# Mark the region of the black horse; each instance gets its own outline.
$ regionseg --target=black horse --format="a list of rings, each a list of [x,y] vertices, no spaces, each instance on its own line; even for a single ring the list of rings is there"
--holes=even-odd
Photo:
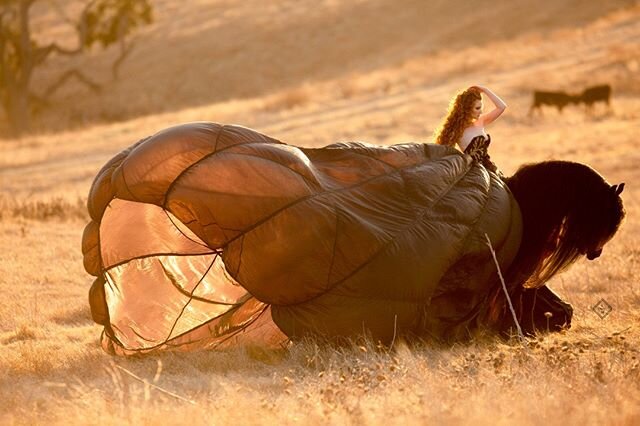
[[[507,178],[506,182],[520,206],[523,220],[523,233],[521,245],[514,261],[505,275],[505,280],[521,326],[525,334],[533,334],[537,330],[557,331],[571,325],[572,308],[546,287],[545,283],[558,273],[565,270],[583,255],[592,261],[602,254],[603,247],[616,233],[625,215],[620,195],[625,185],[610,185],[593,169],[583,164],[563,161],[547,161],[523,166],[512,176]],[[500,283],[495,283],[489,297],[489,309],[484,320],[493,325],[503,332],[510,332],[514,324]]]

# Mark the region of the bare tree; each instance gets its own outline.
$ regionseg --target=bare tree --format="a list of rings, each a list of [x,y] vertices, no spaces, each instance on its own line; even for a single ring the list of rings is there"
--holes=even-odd
[[[71,49],[63,47],[54,42],[45,45],[41,44],[32,37],[30,26],[30,9],[38,0],[0,0],[0,101],[6,113],[13,134],[18,135],[30,128],[30,117],[33,110],[48,105],[52,95],[70,79],[75,78],[94,91],[98,91],[101,85],[89,78],[76,68],[69,68],[64,72],[47,88],[40,95],[31,90],[31,80],[34,70],[54,55],[71,56],[83,54],[98,43],[103,49],[115,44],[119,50],[119,55],[112,65],[112,79],[117,78],[120,66],[133,49],[134,41],[132,35],[137,28],[152,22],[151,7],[149,0],[91,0],[86,3],[79,17],[74,20],[67,17],[60,6],[53,2],[49,2],[66,22],[72,26],[77,36],[77,46]]]

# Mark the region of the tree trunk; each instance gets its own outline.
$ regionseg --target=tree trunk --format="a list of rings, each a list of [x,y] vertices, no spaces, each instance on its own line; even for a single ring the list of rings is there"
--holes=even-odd
[[[29,10],[35,0],[21,0],[18,5],[17,16],[19,24],[18,32],[11,41],[19,65],[15,67],[9,66],[10,62],[4,59],[6,46],[3,42],[2,50],[2,64],[5,68],[2,73],[5,80],[3,86],[4,91],[2,100],[6,110],[12,136],[19,136],[24,132],[29,130],[30,120],[29,85],[34,65],[32,40],[30,35],[29,18]],[[3,35],[10,35],[10,33],[3,31]]]
[[[30,114],[29,107],[28,92],[21,87],[13,87],[9,89],[7,103],[7,114],[10,126],[11,136],[18,137],[30,129]]]

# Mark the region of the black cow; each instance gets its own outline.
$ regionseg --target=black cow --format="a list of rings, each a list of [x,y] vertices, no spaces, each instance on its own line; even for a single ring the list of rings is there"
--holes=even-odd
[[[594,104],[598,102],[605,102],[609,108],[610,106],[611,88],[612,87],[608,84],[590,87],[585,89],[579,97],[579,102],[584,103],[587,109],[588,110],[592,110]]]
[[[534,99],[529,111],[530,116],[535,108],[542,113],[541,106],[544,105],[556,106],[561,114],[563,109],[563,108],[570,104],[575,104],[580,102],[580,97],[562,92],[557,92],[537,91],[534,91]]]

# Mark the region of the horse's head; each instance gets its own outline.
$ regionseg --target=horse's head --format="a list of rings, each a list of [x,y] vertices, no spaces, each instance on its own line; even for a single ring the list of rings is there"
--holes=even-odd
[[[609,186],[595,195],[590,206],[592,210],[586,215],[585,224],[588,229],[584,234],[584,240],[580,245],[580,253],[586,255],[588,260],[593,260],[599,257],[602,253],[604,245],[612,239],[618,228],[624,216],[624,210],[622,206],[622,201],[620,197],[625,184],[621,183],[622,184]]]
[[[561,161],[547,161],[522,166],[507,182],[521,209],[523,220],[523,238],[517,258],[511,268],[514,274],[527,280],[526,286],[538,287],[569,266],[583,255],[592,261],[602,254],[603,248],[613,237],[617,231],[625,214],[620,196],[625,184],[613,185],[608,184],[603,177],[590,167],[580,163]]]
[[[575,163],[567,163],[566,167],[570,174],[564,176],[564,181],[560,183],[565,189],[556,193],[555,203],[560,206],[556,218],[561,220],[561,225],[557,228],[558,244],[563,259],[575,258],[584,255],[591,261],[597,258],[603,253],[603,248],[615,235],[625,215],[622,200],[620,196],[624,188],[624,183],[617,185],[610,185],[594,170],[586,166]]]

